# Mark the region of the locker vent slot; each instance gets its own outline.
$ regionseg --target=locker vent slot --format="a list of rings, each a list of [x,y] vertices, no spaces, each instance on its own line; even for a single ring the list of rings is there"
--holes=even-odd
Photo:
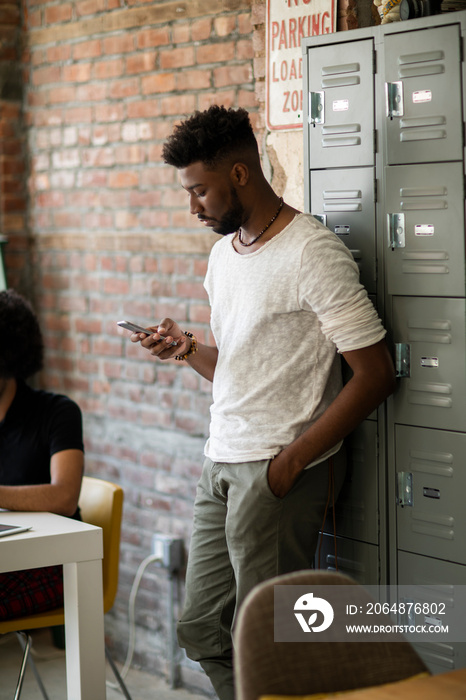
[[[453,540],[455,537],[454,524],[454,517],[446,515],[436,515],[432,513],[417,510],[413,510],[412,515],[411,528],[413,532],[424,535],[438,537],[444,539]]]
[[[442,115],[437,116],[413,117],[404,117],[400,119],[400,126],[403,128],[415,128],[422,127],[441,126],[446,124],[446,117]]]
[[[321,82],[321,87],[325,89],[331,88],[351,86],[358,85],[360,84],[360,80],[359,76],[343,76],[340,78],[323,78]]]
[[[452,340],[451,334],[447,333],[442,334],[442,333],[433,331],[429,332],[426,330],[410,330],[408,333],[408,338],[410,342],[423,342],[439,344],[451,344]]]
[[[453,404],[451,396],[452,392],[452,388],[449,384],[413,382],[411,381],[409,385],[408,396],[408,403],[416,405],[422,405],[440,408],[451,408]]]
[[[410,211],[439,210],[448,209],[448,202],[445,200],[434,201],[433,200],[429,201],[401,201],[401,209],[405,211]]]
[[[438,65],[425,65],[417,67],[409,68],[400,68],[398,73],[400,78],[408,78],[424,76],[429,75],[436,75],[444,73],[445,69],[443,65],[436,64]]]
[[[413,54],[403,55],[398,57],[398,61],[399,65],[404,65],[413,63],[417,63],[427,61],[437,61],[442,60],[446,57],[442,50],[435,50],[433,51],[425,52]]]
[[[442,196],[446,197],[448,192],[446,187],[442,186],[436,187],[422,187],[418,188],[408,187],[404,187],[400,188],[400,196],[403,197],[438,196]]]
[[[409,319],[407,323],[408,328],[435,330],[451,330],[452,326],[451,321],[448,320],[438,319],[428,321],[426,320],[421,322],[415,319]]]
[[[400,140],[403,142],[407,142],[425,140],[434,140],[443,139],[447,137],[446,129],[428,130],[424,131],[420,129],[415,131],[403,131],[401,128],[400,133]]]
[[[325,190],[322,192],[324,212],[355,212],[362,211],[362,190]]]
[[[422,251],[416,252],[402,251],[402,257],[407,260],[445,260],[449,259],[448,253],[445,251]]]
[[[324,200],[331,199],[356,199],[361,198],[362,194],[361,190],[324,190],[323,193]]]
[[[357,72],[360,71],[360,65],[357,61],[356,63],[341,64],[333,66],[326,66],[322,67],[321,71],[321,75],[325,76],[343,73]]]
[[[360,124],[336,124],[334,125],[327,125],[322,127],[322,134],[325,135],[339,134],[352,133],[357,133],[361,132],[361,128]]]
[[[356,146],[361,145],[361,137],[348,137],[344,138],[340,137],[328,137],[322,139],[322,145],[324,148],[329,147],[335,147]]]

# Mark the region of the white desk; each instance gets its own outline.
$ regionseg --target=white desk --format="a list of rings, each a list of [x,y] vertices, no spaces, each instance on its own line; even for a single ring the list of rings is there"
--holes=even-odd
[[[101,528],[50,513],[0,511],[0,522],[9,524],[32,525],[33,530],[0,538],[0,572],[11,571],[52,565],[63,564],[64,588],[67,695],[68,700],[106,700],[102,574],[103,545]]]

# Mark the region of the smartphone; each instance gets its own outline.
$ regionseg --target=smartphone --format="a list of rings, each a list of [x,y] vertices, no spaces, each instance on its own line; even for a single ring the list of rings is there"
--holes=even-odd
[[[142,327],[129,321],[123,320],[117,322],[117,325],[133,332],[134,333],[144,333],[147,335],[151,335],[154,331],[149,331]],[[177,341],[173,341],[169,344],[172,346],[177,346]],[[159,336],[163,339],[165,339],[165,336],[161,335]]]

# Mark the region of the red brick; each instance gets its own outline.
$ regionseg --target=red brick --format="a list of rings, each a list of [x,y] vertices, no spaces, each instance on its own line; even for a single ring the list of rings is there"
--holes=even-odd
[[[136,41],[138,49],[143,49],[165,45],[169,43],[170,39],[168,30],[165,28],[153,29],[143,30],[138,32]]]
[[[161,114],[161,104],[159,100],[145,100],[143,101],[137,101],[129,103],[127,107],[127,115],[129,119],[147,119],[160,116]]]
[[[113,188],[117,188],[134,187],[139,184],[139,173],[135,171],[112,171],[109,175],[109,186]]]
[[[87,63],[85,64],[82,63],[65,66],[63,68],[63,80],[66,82],[84,82],[90,80],[91,70],[91,64]]]
[[[46,67],[37,69],[33,72],[32,77],[33,84],[38,86],[50,83],[55,83],[60,81],[61,75],[61,70],[59,66],[50,66]]]
[[[123,59],[119,58],[114,60],[102,61],[95,64],[94,69],[94,77],[101,80],[118,77],[122,75],[124,70],[124,64]]]
[[[151,71],[155,69],[156,57],[156,52],[145,52],[147,53],[138,54],[131,56],[127,57],[126,62],[126,72],[129,74],[133,74]]]
[[[104,104],[100,105],[96,105],[94,109],[95,111],[95,118],[97,122],[122,122],[124,118],[124,106],[121,104]]]
[[[134,39],[132,35],[128,34],[122,34],[124,35],[115,36],[104,38],[103,43],[103,50],[104,54],[119,54],[134,51]]]
[[[141,83],[141,92],[145,95],[155,93],[166,93],[174,91],[176,84],[176,78],[174,73],[170,72],[163,73],[157,72],[152,75],[142,78]],[[183,70],[182,74],[184,74]]]
[[[183,116],[192,112],[193,112],[196,106],[196,99],[195,95],[185,94],[186,95],[174,96],[170,96],[163,99],[162,106],[163,115],[173,115],[178,114]]]
[[[210,38],[212,33],[212,18],[202,18],[201,19],[193,21],[191,27],[191,37],[193,41],[202,41],[206,40]]]
[[[101,45],[101,41],[97,39],[79,43],[73,46],[73,56],[75,60],[78,60],[86,58],[92,58],[99,57],[102,52]]]
[[[217,36],[222,37],[228,36],[232,34],[236,28],[236,16],[223,16],[215,18],[214,23],[214,28]]]
[[[115,81],[109,85],[109,97],[115,99],[121,99],[133,96],[139,94],[139,84],[137,79],[133,78],[131,79],[121,80]]]
[[[187,66],[193,65],[195,61],[195,57],[194,48],[191,46],[174,49],[160,51],[160,68],[163,70],[173,68],[184,68]]]
[[[69,21],[72,17],[72,4],[59,4],[49,7],[45,7],[45,23],[50,24],[59,23]]]
[[[106,9],[105,4],[105,0],[81,0],[80,2],[76,2],[75,6],[76,12],[78,16],[84,16],[94,14],[98,12],[102,12]]]
[[[233,60],[235,56],[235,42],[226,42],[224,43],[211,43],[198,47],[196,53],[196,62],[200,64],[209,63],[218,63],[220,59],[222,63]]]
[[[224,87],[230,85],[238,85],[248,83],[250,83],[252,79],[250,64],[233,66],[233,65],[221,67],[214,70],[214,83],[215,87]]]
[[[48,48],[46,52],[47,62],[54,63],[68,60],[71,55],[71,47],[68,45],[59,45],[57,46],[53,46]]]
[[[186,70],[186,69],[176,74],[176,90],[199,90],[211,87],[211,73],[209,69],[197,70]]]

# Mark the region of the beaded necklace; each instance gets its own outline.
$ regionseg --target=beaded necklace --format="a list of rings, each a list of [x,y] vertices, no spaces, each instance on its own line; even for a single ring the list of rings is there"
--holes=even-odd
[[[280,197],[279,200],[280,201],[279,206],[276,212],[272,218],[266,226],[262,230],[258,235],[258,236],[248,243],[243,242],[241,235],[241,227],[238,231],[238,239],[241,245],[245,247],[251,246],[262,236],[277,218],[284,204],[283,197]]]

